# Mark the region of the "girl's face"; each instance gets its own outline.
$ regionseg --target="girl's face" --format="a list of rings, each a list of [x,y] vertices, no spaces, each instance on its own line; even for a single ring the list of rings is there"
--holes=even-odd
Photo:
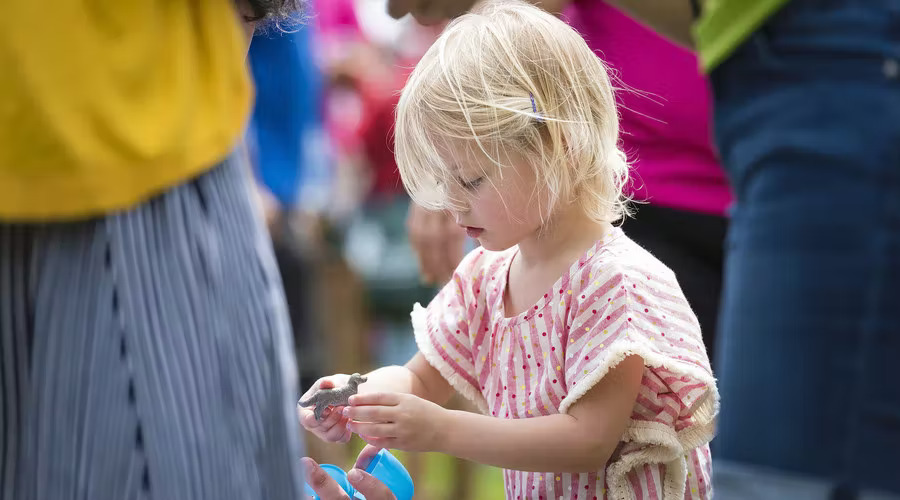
[[[468,235],[477,239],[485,249],[496,251],[507,249],[537,234],[548,215],[548,192],[538,184],[534,170],[525,157],[517,152],[510,151],[496,158],[504,167],[499,167],[475,146],[459,144],[449,147],[448,161],[453,172],[459,182],[452,187],[450,194],[460,207],[452,212],[458,225],[466,229]]]

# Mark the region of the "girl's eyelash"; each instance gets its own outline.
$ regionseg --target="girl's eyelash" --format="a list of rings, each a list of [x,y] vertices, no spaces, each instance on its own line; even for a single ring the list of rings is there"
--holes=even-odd
[[[476,188],[483,182],[484,178],[483,176],[470,181],[466,181],[460,182],[463,188],[471,190]]]

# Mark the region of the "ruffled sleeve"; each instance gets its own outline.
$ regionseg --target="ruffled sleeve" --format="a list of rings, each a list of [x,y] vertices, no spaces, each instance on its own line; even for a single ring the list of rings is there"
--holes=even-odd
[[[608,469],[611,487],[625,481],[628,472],[646,463],[665,463],[673,474],[666,479],[666,498],[684,491],[686,468],[685,456],[688,452],[709,442],[714,434],[714,420],[718,410],[718,395],[698,323],[673,275],[669,271],[654,275],[638,270],[619,269],[609,272],[596,272],[578,295],[583,298],[572,308],[566,344],[565,377],[568,392],[560,405],[560,412],[564,413],[615,366],[629,355],[638,355],[644,360],[645,370],[639,395],[624,437],[626,446]]]
[[[461,262],[450,281],[425,308],[416,302],[411,315],[417,346],[429,363],[440,372],[455,390],[473,402],[483,411],[488,407],[480,390],[476,372],[472,341],[477,327],[474,321],[476,312],[481,309],[477,303],[480,297],[480,280],[484,277],[479,265],[483,254],[480,250],[474,250]]]

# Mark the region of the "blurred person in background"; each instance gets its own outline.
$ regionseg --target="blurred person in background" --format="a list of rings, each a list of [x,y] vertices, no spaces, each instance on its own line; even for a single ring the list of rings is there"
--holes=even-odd
[[[301,5],[289,0],[249,1],[237,8],[230,2],[88,2],[61,0],[50,6],[21,1],[7,4],[0,26],[0,94],[0,388],[0,498],[11,500],[78,498],[105,500],[136,498],[211,500],[296,499],[303,493],[299,458],[302,448],[292,407],[296,396],[296,371],[287,313],[268,235],[254,201],[247,153],[236,147],[251,111],[252,89],[244,58],[255,23],[291,18]]]
[[[900,278],[900,134],[900,3],[896,0],[709,0],[705,2],[670,0],[617,0],[613,2],[672,39],[695,46],[713,87],[716,142],[736,198],[728,233],[717,361],[723,404],[715,446],[717,499],[900,499],[900,389],[893,382],[895,361],[900,355],[900,295],[892,287]],[[413,4],[410,0],[388,0],[390,13],[399,17],[412,10],[424,20],[454,15],[470,7],[472,0],[435,0]]]

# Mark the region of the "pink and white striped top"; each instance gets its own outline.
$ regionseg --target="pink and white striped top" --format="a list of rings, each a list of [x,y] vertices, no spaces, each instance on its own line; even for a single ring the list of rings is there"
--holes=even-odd
[[[699,326],[671,270],[617,229],[589,249],[531,309],[506,318],[502,299],[510,263],[518,248],[497,252],[475,249],[462,261],[453,278],[425,309],[417,303],[412,314],[417,344],[427,359],[458,391],[476,403],[483,413],[502,418],[529,418],[564,412],[628,354],[642,356],[646,366],[641,389],[632,416],[618,448],[604,470],[582,474],[504,471],[507,499],[706,499],[711,497],[711,460],[708,443],[713,436],[718,397]]]

